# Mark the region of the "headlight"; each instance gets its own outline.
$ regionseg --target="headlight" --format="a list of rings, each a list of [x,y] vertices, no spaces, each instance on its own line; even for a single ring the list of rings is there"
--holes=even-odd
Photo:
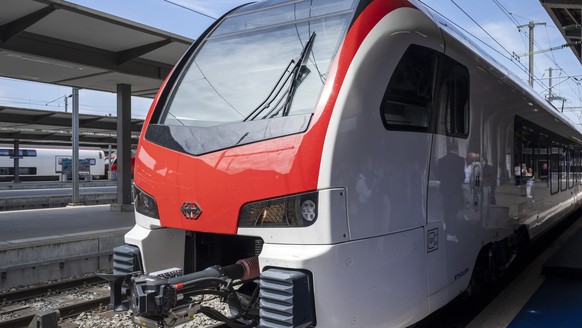
[[[239,219],[239,227],[304,227],[309,226],[316,221],[318,213],[318,192],[308,193],[260,201],[246,204],[242,207]]]
[[[134,205],[137,212],[152,218],[159,220],[157,205],[155,199],[150,195],[144,192],[136,186],[134,185],[135,195]]]

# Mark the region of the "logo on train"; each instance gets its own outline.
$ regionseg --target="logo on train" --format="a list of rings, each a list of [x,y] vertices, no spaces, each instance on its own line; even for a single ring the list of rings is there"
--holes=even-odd
[[[201,215],[202,211],[199,206],[196,202],[184,202],[181,207],[181,211],[182,213],[186,219],[193,219],[193,220],[197,219]]]

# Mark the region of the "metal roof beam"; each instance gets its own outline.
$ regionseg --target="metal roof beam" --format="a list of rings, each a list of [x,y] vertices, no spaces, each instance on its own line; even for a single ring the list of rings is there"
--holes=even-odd
[[[56,6],[60,9],[67,11],[113,24],[137,31],[154,36],[162,37],[167,37],[169,33],[146,25],[121,19],[113,15],[96,10],[73,3],[61,0],[32,0],[43,4]],[[185,37],[173,33],[172,37],[175,41],[187,45],[191,45],[192,41]]]
[[[92,118],[88,118],[80,119],[79,122],[81,126],[84,126],[94,122],[97,122],[103,119],[100,117],[94,117]]]
[[[71,63],[75,63],[136,76],[163,80],[172,69],[172,65],[149,60],[141,59],[132,60],[119,67],[116,64],[116,53],[84,45],[26,32],[22,32],[11,40],[9,43],[0,43],[0,49],[5,49]]]
[[[123,64],[129,61],[139,57],[173,42],[172,39],[166,39],[156,42],[121,51],[116,54],[117,62],[116,62],[118,66]]]
[[[47,125],[67,127],[69,120],[65,120],[57,118],[51,118],[54,114],[31,115],[11,114],[2,114],[2,122],[11,123],[29,124]]]
[[[566,13],[575,24],[579,24],[580,22],[576,19],[572,13],[571,9],[565,9]]]
[[[32,121],[32,122],[37,123],[41,122],[41,121],[51,117],[55,115],[54,113],[46,113],[48,114],[35,115],[33,116]]]
[[[53,126],[58,128],[65,129],[70,128],[71,121],[70,117],[56,117],[56,113],[49,113],[37,115],[30,115],[11,113],[2,113],[1,122],[8,123],[34,125]],[[89,117],[89,118],[80,118],[80,127],[86,129],[92,129],[116,131],[117,126],[115,121],[107,122],[102,121],[110,117]],[[144,122],[140,120],[132,121],[131,128],[131,132],[140,132]],[[0,111],[4,110],[0,107]]]
[[[25,132],[18,132],[4,131],[0,130],[0,143],[12,143],[14,139],[22,140],[26,140],[33,143],[43,143],[49,141],[54,141],[63,142],[70,146],[71,138],[71,134],[60,134]],[[87,145],[90,144],[98,146],[116,145],[116,137],[98,136],[89,136],[79,135],[79,142]],[[133,137],[132,136],[131,142],[133,146],[137,145],[138,139]]]
[[[49,6],[27,15],[0,26],[0,39],[2,42],[6,42],[29,27],[33,25],[51,13],[56,9],[53,5],[49,5]]]

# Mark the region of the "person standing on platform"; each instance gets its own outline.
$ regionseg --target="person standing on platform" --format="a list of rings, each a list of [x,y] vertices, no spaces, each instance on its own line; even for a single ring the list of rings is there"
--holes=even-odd
[[[526,171],[525,175],[526,193],[526,197],[529,198],[533,198],[532,191],[534,180],[533,172],[531,168],[528,168]]]

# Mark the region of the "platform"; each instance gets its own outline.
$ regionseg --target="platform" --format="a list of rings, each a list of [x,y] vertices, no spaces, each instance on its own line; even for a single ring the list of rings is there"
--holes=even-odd
[[[0,182],[0,212],[9,211],[31,209],[54,208],[63,207],[72,202],[73,189],[70,181],[65,182],[51,181],[27,181],[22,183]],[[96,180],[87,182],[84,181],[79,183],[78,203],[88,205],[109,204],[117,202],[117,186],[115,181],[103,180]]]
[[[582,307],[582,246],[582,220],[579,219],[573,224],[540,255],[499,295],[469,324],[467,328],[498,328],[507,327],[511,328],[572,327],[582,327],[582,317],[579,312]]]
[[[61,208],[38,209],[30,210],[10,211],[0,212],[0,227],[0,251],[12,244],[21,243],[27,243],[32,240],[36,240],[48,238],[64,238],[75,234],[103,230],[122,228],[128,229],[134,225],[134,212],[128,212],[112,211],[110,205],[95,205],[93,206],[72,206]]]
[[[0,278],[0,290],[6,290],[14,287],[100,271],[110,267],[113,248],[124,243],[123,235],[134,226],[134,212],[112,211],[110,205],[96,205],[94,206],[79,206],[60,208],[0,212]]]
[[[510,324],[508,328],[567,327],[582,327],[582,316],[580,312],[582,305],[582,230],[578,230],[563,246],[546,261],[542,267],[542,273],[546,279]]]

